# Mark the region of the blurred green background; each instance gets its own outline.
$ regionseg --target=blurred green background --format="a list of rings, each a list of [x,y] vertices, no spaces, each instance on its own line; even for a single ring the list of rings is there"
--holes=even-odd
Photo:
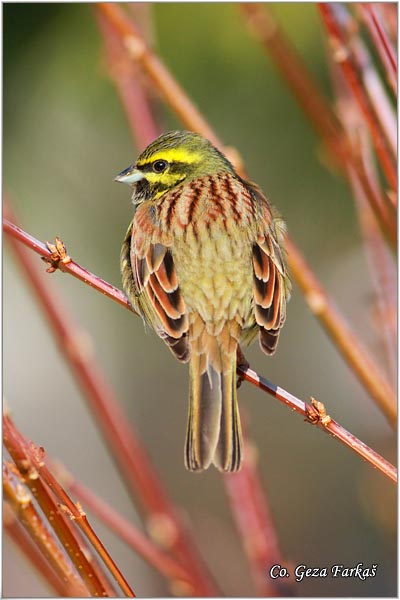
[[[134,146],[118,97],[108,74],[92,4],[21,4],[4,4],[3,180],[25,229],[41,240],[61,236],[74,260],[120,288],[119,250],[132,213],[129,189],[113,183],[114,176],[133,161],[140,149]],[[385,366],[377,331],[373,325],[373,295],[352,198],[347,186],[321,163],[319,142],[263,50],[246,29],[238,4],[159,3],[149,5],[153,20],[152,32],[155,48],[226,144],[239,148],[252,179],[258,182],[285,218],[290,231],[321,280],[379,364]],[[298,596],[396,596],[396,499],[394,486],[350,452],[250,385],[243,384],[239,393],[241,409],[259,453],[260,469],[281,543],[282,552],[289,563],[323,567],[379,564],[376,577],[363,582],[357,579],[307,579],[295,586]],[[154,334],[145,334],[141,321],[72,278],[58,273],[44,278],[91,339],[96,356],[140,435],[170,494],[183,511],[208,564],[227,596],[251,596],[255,594],[241,544],[230,514],[221,477],[212,469],[198,477],[186,472],[182,463],[187,405],[187,369],[176,361]],[[17,425],[31,439],[135,523],[141,525],[76,384],[55,347],[47,325],[5,244],[4,264],[4,391]],[[396,460],[395,436],[307,308],[296,286],[277,353],[272,359],[263,356],[255,343],[246,355],[254,369],[306,401],[311,394],[324,402],[330,415],[391,461]],[[315,4],[274,4],[270,7],[326,93],[330,94],[324,37]],[[164,580],[93,518],[96,530],[138,595],[159,597],[169,593]],[[48,590],[5,538],[3,557],[4,596],[48,597]],[[159,109],[164,131],[179,126],[167,109]]]

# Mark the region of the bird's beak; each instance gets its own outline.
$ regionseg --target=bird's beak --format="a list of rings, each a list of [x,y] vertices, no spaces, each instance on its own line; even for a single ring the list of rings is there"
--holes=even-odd
[[[131,185],[137,182],[142,179],[143,179],[144,175],[143,173],[134,167],[134,165],[132,165],[120,173],[115,177],[115,181]]]

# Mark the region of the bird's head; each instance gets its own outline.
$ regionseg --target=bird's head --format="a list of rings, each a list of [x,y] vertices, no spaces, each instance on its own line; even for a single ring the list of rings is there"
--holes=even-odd
[[[222,172],[234,173],[234,169],[226,157],[207,140],[198,134],[186,131],[173,131],[162,135],[155,140],[142,152],[137,161],[119,174],[114,180],[134,186],[134,202],[140,202],[147,199],[154,199],[177,186],[202,176]]]

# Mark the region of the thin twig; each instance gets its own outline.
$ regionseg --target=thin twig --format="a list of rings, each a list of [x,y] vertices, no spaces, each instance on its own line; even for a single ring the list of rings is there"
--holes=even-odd
[[[306,404],[288,392],[277,386],[269,382],[250,369],[245,369],[242,367],[238,367],[238,374],[257,387],[264,390],[288,405],[294,410],[306,416]],[[351,447],[351,449],[380,470],[391,479],[395,481],[395,471],[393,466],[359,440],[351,434],[336,424],[339,429],[339,433],[334,434],[342,443]],[[28,247],[32,247],[32,236],[23,236],[19,227],[17,239],[24,242]],[[7,222],[7,228],[4,230],[12,236],[14,231],[13,223]],[[37,252],[40,244],[35,240],[33,249]],[[331,428],[335,429],[332,424],[330,428],[325,427],[320,427],[325,431],[331,432]],[[322,297],[309,300],[313,302],[320,301]],[[106,290],[108,285],[106,283]]]
[[[377,453],[345,429],[335,421],[329,417],[325,420],[325,415],[323,415],[323,410],[316,414],[312,405],[305,403],[279,386],[277,386],[266,379],[260,376],[254,371],[249,368],[238,367],[238,371],[242,378],[271,395],[296,412],[306,417],[306,420],[316,425],[323,431],[328,433],[383,473],[383,474],[394,482],[397,482],[397,472],[396,468]]]
[[[10,241],[14,252],[18,259],[19,263],[46,313],[63,355],[73,370],[105,438],[132,496],[138,495],[147,514],[147,528],[156,541],[165,548],[176,552],[176,556],[186,567],[190,573],[198,595],[216,595],[216,588],[181,521],[149,459],[141,441],[121,409],[115,394],[88,348],[82,348],[81,340],[82,336],[70,319],[60,300],[48,288],[29,255],[15,240],[19,240],[49,261],[54,260],[52,253],[42,244],[8,221],[4,230],[11,234]],[[125,307],[132,310],[123,293],[70,260],[63,259],[54,264]],[[6,210],[7,215],[12,213],[8,203]]]
[[[26,483],[40,503],[38,488],[46,492],[46,485],[59,501],[59,509],[75,522],[96,550],[99,555],[121,589],[127,597],[135,597],[133,592],[115,563],[108,553],[89,523],[85,514],[79,504],[74,504],[47,467],[45,463],[45,454],[43,448],[35,447],[32,443],[28,443],[17,429],[10,417],[6,413],[3,417],[3,427],[4,443]],[[96,595],[107,596],[107,590],[96,585],[97,577],[92,565],[79,547],[78,552],[79,559],[78,568],[88,588]],[[52,497],[46,493],[46,503]],[[64,542],[64,546],[71,555],[71,551]]]
[[[289,262],[293,276],[303,291],[306,287],[308,292],[306,298],[312,311],[324,325],[347,361],[364,386],[381,408],[385,407],[387,416],[392,424],[396,418],[396,399],[394,391],[392,391],[359,341],[356,345],[358,352],[354,352],[353,344],[357,339],[336,309],[333,303],[321,286],[296,245],[287,237],[288,254]],[[153,82],[163,95],[164,99],[189,128],[202,134],[222,149],[222,144],[203,117],[199,120],[199,112],[163,64],[147,46],[144,40],[126,17],[121,9],[116,4],[102,3],[97,5],[102,14],[106,16],[115,27],[120,34],[133,59],[142,65]],[[322,290],[324,301],[323,310],[319,310],[320,306],[310,301],[315,283],[315,297],[320,297]],[[174,93],[172,100],[169,93],[172,88]],[[307,277],[300,266],[307,269]],[[374,380],[368,375],[374,373]],[[170,88],[171,80],[175,86]]]
[[[115,301],[129,310],[134,312],[123,292],[85,269],[76,263],[72,259],[68,262],[59,261],[57,265],[58,269],[71,275]],[[21,242],[46,260],[51,261],[52,257],[52,253],[46,245],[33,237],[18,227],[15,223],[11,223],[7,217],[3,222],[3,229],[6,233],[10,233],[13,237]],[[4,205],[3,214],[11,216],[8,203]]]

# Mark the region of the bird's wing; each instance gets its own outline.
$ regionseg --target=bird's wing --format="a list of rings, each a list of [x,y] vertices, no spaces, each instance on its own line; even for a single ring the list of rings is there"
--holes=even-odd
[[[260,212],[260,230],[252,251],[254,291],[254,306],[255,318],[260,330],[260,344],[263,351],[267,354],[273,354],[276,348],[280,330],[286,319],[286,306],[290,293],[290,283],[280,244],[283,240],[283,222],[278,218],[274,217],[268,204],[261,192],[256,186],[251,185],[251,189],[256,199]]]
[[[171,250],[165,243],[160,243],[159,239],[165,242],[154,225],[150,231],[151,215],[143,211],[141,215],[137,214],[133,224],[130,257],[135,287],[141,311],[147,321],[167,344],[178,359],[185,362],[189,359],[189,350],[187,336],[189,321],[183,297],[180,288]],[[147,218],[147,226],[142,222]]]

